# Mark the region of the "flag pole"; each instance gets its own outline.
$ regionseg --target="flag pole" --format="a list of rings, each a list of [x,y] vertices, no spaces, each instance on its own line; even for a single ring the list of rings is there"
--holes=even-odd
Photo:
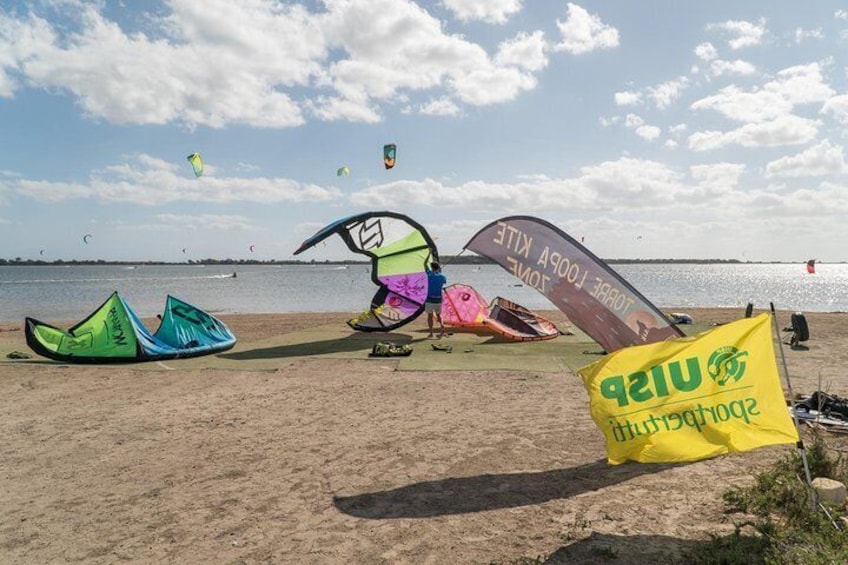
[[[779,329],[777,324],[775,308],[773,302],[770,302],[771,315],[773,326],[778,343],[782,363],[787,386],[789,392],[794,422],[797,430],[799,439],[796,445],[802,460],[807,483],[813,495],[813,502],[814,508],[818,503],[818,497],[816,492],[812,485],[812,480],[803,439],[801,434],[800,425],[797,413],[795,396],[792,390],[790,377],[785,357],[782,340],[780,337]]]

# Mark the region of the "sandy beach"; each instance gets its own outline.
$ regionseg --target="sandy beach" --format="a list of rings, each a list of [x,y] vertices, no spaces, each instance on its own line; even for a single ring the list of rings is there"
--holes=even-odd
[[[422,318],[390,335],[352,334],[342,313],[221,316],[240,339],[234,350],[212,358],[113,366],[74,366],[34,359],[18,362],[5,357],[11,351],[29,352],[19,324],[0,324],[0,493],[0,563],[446,563],[503,564],[538,558],[544,563],[668,563],[712,534],[732,533],[734,524],[722,511],[721,493],[732,485],[749,484],[753,472],[792,450],[792,446],[779,446],[682,465],[607,465],[602,437],[589,416],[587,396],[573,366],[598,359],[597,345],[564,336],[533,349],[536,344],[499,344],[484,336],[458,332],[440,341],[455,344],[452,354],[432,350]],[[848,396],[846,313],[806,313],[811,335],[805,349],[784,347],[794,392],[809,393],[818,388]],[[415,350],[411,358],[368,359],[366,350],[379,338],[411,343]],[[701,329],[742,317],[741,310],[688,310]],[[788,327],[790,312],[778,312],[778,327]],[[551,356],[561,342],[571,356]],[[560,314],[547,312],[553,321],[566,326]]]

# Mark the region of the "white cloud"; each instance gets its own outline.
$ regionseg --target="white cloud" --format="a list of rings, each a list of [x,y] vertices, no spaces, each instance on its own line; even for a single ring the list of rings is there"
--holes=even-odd
[[[682,76],[675,79],[653,86],[645,88],[640,91],[628,90],[614,93],[614,99],[617,106],[632,106],[639,105],[646,98],[653,102],[656,107],[660,109],[667,108],[678,99],[691,82],[687,77]]]
[[[648,95],[654,102],[657,108],[663,109],[669,106],[680,97],[681,93],[689,85],[689,79],[685,77],[679,77],[679,78],[648,88]]]
[[[828,115],[832,115],[839,123],[848,125],[848,94],[844,94],[835,96],[827,100],[823,106],[821,112]]]
[[[496,65],[515,66],[531,71],[538,71],[548,66],[548,60],[545,54],[546,43],[543,32],[537,31],[530,34],[521,32],[514,38],[500,44],[495,60]]]
[[[772,177],[778,176],[783,177],[817,176],[844,173],[846,169],[843,147],[830,144],[830,140],[824,140],[818,144],[807,149],[800,153],[790,156],[785,156],[766,164],[766,177]]]
[[[510,183],[492,183],[474,181],[451,186],[429,178],[421,181],[406,180],[369,187],[351,196],[351,204],[364,207],[381,206],[388,198],[406,201],[411,205],[441,207],[474,207],[481,210],[511,210],[515,213],[549,212],[553,210],[588,211],[634,208],[673,202],[678,195],[692,192],[681,180],[682,175],[661,163],[642,159],[622,158],[582,168],[579,176],[574,178],[556,179],[541,176]]]
[[[162,230],[179,231],[250,231],[256,228],[254,221],[244,216],[236,215],[201,214],[195,215],[173,214],[158,214],[154,216],[155,223],[121,226],[121,230],[146,231],[158,232]]]
[[[238,202],[279,203],[284,202],[327,202],[341,197],[341,190],[332,187],[327,188],[280,178],[256,178],[220,177],[211,176],[215,170],[207,167],[203,177],[195,178],[190,172],[167,161],[146,155],[139,155],[134,159],[93,172],[87,182],[69,183],[53,182],[25,179],[18,179],[7,184],[18,194],[43,202],[59,202],[77,199],[89,199],[105,203],[120,202],[150,206],[181,202],[224,204]]]
[[[309,118],[373,123],[382,120],[383,108],[416,92],[437,99],[445,96],[473,105],[504,103],[537,86],[533,73],[547,66],[543,33],[523,33],[504,43],[493,59],[481,45],[445,32],[441,23],[416,3],[399,0],[326,0],[323,12],[310,12],[306,5],[252,0],[246,4],[222,0],[201,2],[168,2],[165,14],[147,13],[144,31],[126,31],[103,14],[102,3],[83,3],[71,10],[75,25],[61,25],[33,15],[21,19],[0,12],[0,96],[10,97],[21,87],[71,93],[87,116],[124,124],[156,124],[181,123],[190,128],[203,125],[215,128],[237,123],[264,129],[300,126]],[[505,17],[521,8],[520,0],[466,1],[452,0],[448,6],[487,18]]]
[[[834,17],[837,19],[844,20],[848,20],[848,10],[843,9],[839,9],[834,13]]]
[[[833,89],[824,82],[819,62],[810,64],[794,66],[782,70],[777,73],[777,79],[764,85],[764,89],[771,90],[780,94],[795,104],[802,104],[824,102],[834,94]]]
[[[759,88],[746,92],[735,86],[725,87],[716,94],[700,99],[691,105],[692,110],[712,109],[733,120],[743,122],[766,122],[791,113],[795,105],[822,102],[833,96],[833,89],[824,82],[819,64],[813,64],[790,67],[778,72],[776,78]]]
[[[661,133],[661,128],[647,124],[642,126],[635,128],[634,132],[640,137],[648,141],[652,141],[658,138]]]
[[[736,50],[746,47],[757,45],[761,43],[766,31],[766,24],[765,19],[760,19],[757,24],[746,21],[730,20],[723,23],[711,24],[707,25],[707,30],[718,30],[726,32],[732,36],[732,39],[728,40],[728,45],[731,49]]]
[[[119,123],[161,124],[173,121],[219,127],[229,122],[238,122],[260,127],[285,127],[302,124],[303,120],[299,107],[281,88],[288,84],[303,84],[319,68],[314,60],[324,56],[323,36],[300,6],[275,12],[268,7],[247,11],[231,10],[226,3],[211,1],[201,5],[193,3],[173,3],[173,13],[157,22],[167,39],[152,39],[140,33],[127,35],[113,22],[105,19],[94,4],[86,5],[79,15],[80,29],[79,33],[62,35],[59,28],[50,28],[50,41],[31,45],[28,53],[23,57],[22,73],[33,87],[66,90],[74,94],[87,114]]]
[[[740,60],[731,61],[719,60],[715,60],[710,63],[710,71],[714,76],[733,75],[750,75],[756,73],[756,67],[752,64],[748,62]]]
[[[482,106],[504,102],[514,99],[521,91],[534,89],[537,83],[535,76],[524,73],[512,68],[495,68],[475,71],[453,78],[449,81],[460,99],[475,106]]]
[[[599,16],[590,13],[583,8],[573,3],[568,3],[568,13],[565,21],[557,20],[557,25],[561,33],[562,41],[553,48],[558,51],[564,51],[574,54],[580,54],[590,52],[599,49],[609,49],[619,46],[619,35],[617,29],[602,22]]]
[[[716,131],[708,131],[696,132],[689,136],[689,148],[698,151],[710,150],[730,145],[739,145],[745,147],[767,147],[808,143],[816,137],[820,122],[803,118],[793,115],[781,115],[770,121],[760,121],[746,124],[737,129],[726,132]]]
[[[198,230],[205,229],[211,229],[229,231],[247,231],[255,228],[255,222],[249,218],[239,215],[222,215],[210,214],[190,215],[160,214],[156,216],[159,221],[165,224],[170,224]]]
[[[798,27],[794,33],[795,42],[799,44],[808,39],[823,39],[824,37],[823,31],[821,27],[813,29],[808,30]]]
[[[350,98],[318,96],[314,100],[306,101],[306,107],[318,118],[325,121],[348,121],[368,123],[378,123],[381,119],[378,107],[364,100],[358,101]]]
[[[698,45],[694,50],[695,55],[700,59],[707,62],[715,59],[719,56],[717,50],[710,42],[706,42]]]
[[[604,127],[610,127],[617,124],[621,122],[621,117],[617,116],[607,117],[601,116],[599,119],[599,123]]]
[[[691,105],[691,109],[696,110],[712,109],[733,120],[743,122],[760,122],[774,119],[779,116],[790,113],[793,107],[792,103],[779,93],[769,90],[762,89],[751,92],[745,92],[735,86],[729,86],[722,89],[716,94],[697,100]]]
[[[640,104],[642,100],[642,96],[640,92],[626,91],[616,92],[614,95],[615,104],[619,106],[631,106]]]
[[[466,21],[482,21],[494,24],[502,24],[506,22],[510,16],[520,11],[522,7],[522,0],[442,0],[442,4],[447,8],[452,11],[459,20]]]
[[[419,112],[424,115],[443,116],[455,116],[460,114],[460,108],[448,98],[441,98],[436,100],[432,100],[420,107]]]
[[[657,127],[645,123],[642,118],[634,114],[628,114],[625,119],[624,126],[635,131],[633,132],[640,137],[648,141],[652,141],[658,138],[661,133],[661,129]]]
[[[713,197],[731,193],[738,185],[741,175],[745,172],[746,166],[742,164],[726,163],[715,163],[707,165],[696,165],[690,167],[690,173],[693,179],[699,181],[694,195],[702,198],[708,195]]]

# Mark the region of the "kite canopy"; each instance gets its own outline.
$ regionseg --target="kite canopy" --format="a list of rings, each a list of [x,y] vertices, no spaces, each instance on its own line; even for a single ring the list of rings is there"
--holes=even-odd
[[[386,169],[390,169],[394,167],[396,159],[396,144],[384,144],[383,152],[383,156],[384,164]]]
[[[25,321],[25,337],[30,348],[38,354],[61,362],[86,363],[138,362],[200,356],[224,351],[233,347],[237,340],[224,323],[200,309],[174,297],[168,296],[160,325],[154,335],[150,333],[135,313],[118,293],[114,292],[96,311],[67,331],[52,326],[28,317]]]
[[[93,236],[90,234],[85,234],[83,238],[84,243],[88,245],[89,241]]]
[[[351,171],[349,167],[346,165],[344,165],[337,170],[337,176],[345,176],[349,177],[351,175]]]
[[[202,159],[199,153],[193,153],[187,157],[187,159],[191,165],[194,173],[196,177],[200,177],[203,174],[204,166]]]
[[[536,341],[552,339],[559,335],[559,331],[553,323],[518,304],[498,296],[488,305],[483,296],[471,286],[460,284],[455,284],[445,287],[443,294],[442,319],[445,324],[451,326],[488,329],[506,338],[518,341]]]
[[[491,259],[543,294],[578,327],[609,352],[628,346],[645,344],[684,336],[683,332],[669,321],[666,316],[602,260],[560,229],[544,220],[527,216],[511,216],[494,221],[475,234],[464,248]]]
[[[369,309],[361,315],[347,322],[353,329],[363,331],[390,331],[412,321],[423,312],[427,291],[426,267],[429,261],[438,259],[437,246],[423,227],[405,215],[387,211],[381,212],[369,212],[344,218],[330,224],[305,241],[293,254],[297,255],[337,233],[352,252],[370,257],[372,262],[371,280],[379,287],[372,299]]]

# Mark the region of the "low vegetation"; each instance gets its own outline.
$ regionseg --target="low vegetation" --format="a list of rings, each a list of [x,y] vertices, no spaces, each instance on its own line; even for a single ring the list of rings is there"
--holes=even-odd
[[[848,562],[848,533],[841,518],[845,513],[844,508],[817,505],[806,482],[802,459],[795,453],[776,462],[773,467],[756,475],[752,486],[727,490],[723,496],[726,512],[735,525],[735,532],[729,536],[717,537],[690,550],[684,558],[684,562],[702,565],[723,564],[789,564],[822,565]],[[823,436],[815,435],[807,445],[807,457],[812,477],[826,477],[848,484],[848,465],[841,453],[829,448]]]

